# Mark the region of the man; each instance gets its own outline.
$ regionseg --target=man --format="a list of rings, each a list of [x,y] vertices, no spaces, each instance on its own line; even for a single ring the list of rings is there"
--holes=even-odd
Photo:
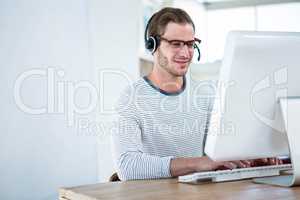
[[[176,8],[164,8],[152,16],[146,29],[145,38],[146,48],[150,50],[155,58],[152,72],[126,89],[119,99],[117,109],[119,116],[120,132],[114,135],[114,144],[118,169],[118,174],[121,180],[144,179],[149,179],[169,177],[174,177],[200,171],[208,171],[223,168],[251,167],[251,161],[215,162],[203,154],[204,139],[213,102],[214,86],[211,82],[201,82],[195,85],[193,80],[188,81],[185,76],[194,54],[194,48],[197,41],[195,37],[195,26],[189,15],[183,10]],[[274,164],[280,162],[275,159],[263,161]]]

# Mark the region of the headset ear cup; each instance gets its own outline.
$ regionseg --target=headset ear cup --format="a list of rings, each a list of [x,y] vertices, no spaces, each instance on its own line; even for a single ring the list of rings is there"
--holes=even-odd
[[[146,48],[152,53],[154,53],[157,47],[157,43],[155,37],[151,37],[153,36],[149,37],[149,38],[146,43]]]
[[[146,44],[145,42],[146,45],[145,46],[147,50],[152,51],[153,47],[154,44],[152,39],[147,39]]]

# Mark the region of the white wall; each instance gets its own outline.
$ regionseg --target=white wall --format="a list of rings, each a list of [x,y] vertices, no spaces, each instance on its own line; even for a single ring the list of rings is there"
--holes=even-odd
[[[101,83],[98,83],[98,87],[103,89],[100,94],[100,104],[98,108],[96,119],[97,129],[93,133],[97,132],[98,152],[98,168],[99,170],[98,177],[101,182],[107,181],[109,177],[115,170],[113,162],[111,147],[111,134],[115,133],[117,126],[114,122],[115,116],[110,112],[113,108],[119,95],[125,86],[136,80],[139,76],[138,60],[140,31],[139,28],[142,9],[141,1],[137,0],[128,0],[124,1],[114,0],[107,1],[91,0],[89,5],[90,11],[90,16],[89,20],[90,26],[92,55],[93,65],[97,70],[97,80],[101,79]],[[108,70],[112,72],[106,72],[104,77],[100,79],[100,72],[105,72],[102,70]],[[93,126],[93,121],[90,125]],[[102,105],[102,109],[99,108]]]
[[[300,17],[300,2],[296,3],[292,3],[280,4],[271,5],[259,6],[257,8],[257,30],[262,31],[281,31],[296,32],[300,32],[300,25],[299,21]]]
[[[137,64],[137,23],[138,1],[129,1],[63,0],[26,0],[1,0],[0,5],[0,81],[1,101],[0,152],[0,199],[20,199],[37,200],[57,199],[57,188],[63,186],[70,186],[93,183],[104,180],[112,166],[109,146],[107,140],[100,147],[97,142],[98,135],[92,134],[78,127],[79,119],[83,119],[87,121],[95,121],[96,108],[81,114],[72,111],[75,107],[79,112],[92,105],[95,98],[99,106],[100,95],[98,90],[98,98],[91,94],[92,86],[98,89],[97,80],[97,69],[110,68],[129,70],[129,74],[136,76]],[[32,72],[32,68],[46,74],[27,77],[20,86],[21,102],[25,105],[16,104],[14,97],[14,87],[17,79],[27,72]],[[117,91],[121,86],[122,82],[109,82],[107,86],[106,100],[109,104],[115,100],[116,94],[109,91]],[[24,111],[24,106],[46,109],[41,110],[42,114],[30,114]],[[53,72],[55,78],[53,82],[48,77]],[[69,92],[74,88],[74,94]],[[52,86],[55,91],[52,95]],[[110,115],[106,118],[110,121]],[[59,95],[58,86],[61,91]]]
[[[234,30],[248,30],[252,31],[255,30],[255,14],[254,16],[255,11],[254,7],[241,7],[243,8],[238,8],[224,9],[207,11],[207,17],[208,21],[207,22],[208,26],[207,31],[208,36],[207,47],[208,54],[207,61],[212,62],[218,59],[222,59],[224,50],[225,43],[225,39],[229,31]]]
[[[299,1],[294,3],[288,3],[253,6],[223,9],[209,10],[207,12],[207,22],[208,26],[207,31],[208,37],[207,46],[204,46],[204,51],[207,51],[208,57],[203,59],[206,61],[211,62],[215,60],[222,59],[223,55],[226,38],[228,32],[232,30],[269,31],[286,31],[291,32],[295,31],[300,32],[299,16],[300,18],[300,5]]]

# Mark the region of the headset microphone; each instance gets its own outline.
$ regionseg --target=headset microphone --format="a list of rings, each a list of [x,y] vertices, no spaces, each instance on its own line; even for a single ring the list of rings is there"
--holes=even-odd
[[[199,63],[201,57],[200,48],[199,49],[198,45],[195,44],[195,48],[197,49],[198,55],[197,59]]]

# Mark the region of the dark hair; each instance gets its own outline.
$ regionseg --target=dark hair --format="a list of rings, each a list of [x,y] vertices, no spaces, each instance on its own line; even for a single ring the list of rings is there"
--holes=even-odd
[[[164,34],[166,27],[169,22],[172,22],[180,24],[184,24],[186,23],[191,24],[195,32],[195,26],[190,16],[183,10],[178,8],[166,7],[165,7],[153,15],[151,20],[149,23],[148,32],[148,36],[159,36]]]

